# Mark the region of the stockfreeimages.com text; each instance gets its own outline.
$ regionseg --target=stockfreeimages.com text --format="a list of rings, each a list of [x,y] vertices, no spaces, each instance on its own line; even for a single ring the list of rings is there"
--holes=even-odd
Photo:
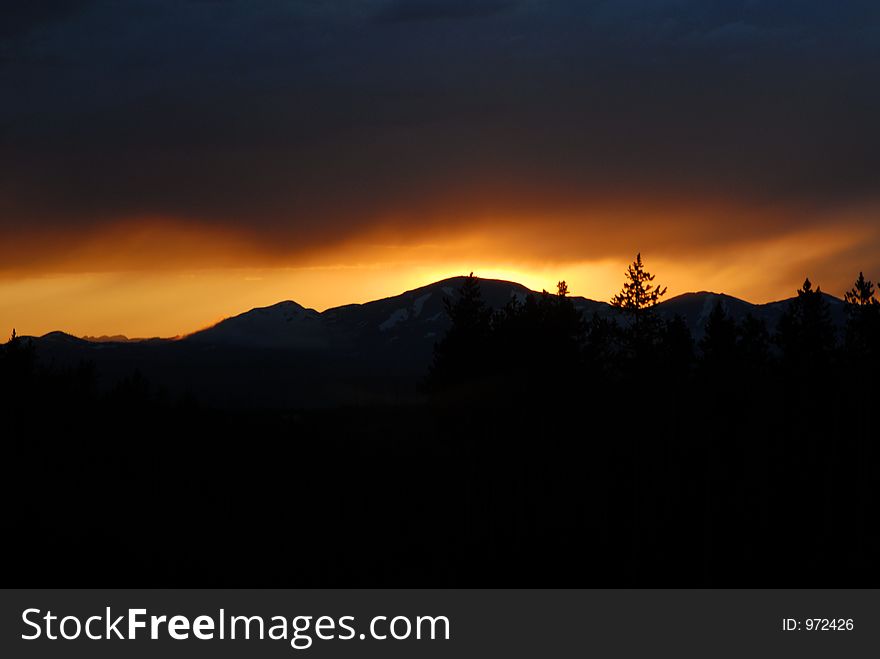
[[[288,641],[293,649],[309,649],[315,640],[408,640],[450,640],[450,620],[445,616],[374,616],[363,630],[359,632],[354,616],[323,616],[300,615],[292,617],[229,615],[223,608],[215,615],[199,615],[193,618],[183,615],[148,615],[147,609],[131,608],[120,615],[114,615],[109,606],[103,613],[85,617],[59,614],[35,608],[27,608],[21,613],[25,629],[20,638],[26,640],[73,640],[82,638],[97,641],[114,639],[118,640],[159,639],[186,640],[266,639]]]

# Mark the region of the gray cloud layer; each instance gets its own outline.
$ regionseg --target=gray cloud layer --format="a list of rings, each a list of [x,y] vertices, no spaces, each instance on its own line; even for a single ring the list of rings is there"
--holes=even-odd
[[[336,239],[389,217],[416,225],[471,213],[573,209],[594,203],[633,198],[711,199],[749,206],[828,207],[872,198],[880,181],[880,18],[876,1],[719,0],[509,1],[411,0],[251,1],[96,0],[22,3],[0,30],[0,225],[9,230],[87,229],[136,215],[183,217],[224,226],[246,226],[275,240],[304,242]],[[718,240],[750,223],[740,218],[736,226],[720,220],[694,240]],[[763,221],[753,232],[784,230]]]

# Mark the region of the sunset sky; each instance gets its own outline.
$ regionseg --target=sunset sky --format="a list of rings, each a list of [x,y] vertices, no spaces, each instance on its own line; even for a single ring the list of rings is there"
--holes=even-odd
[[[605,300],[619,287],[627,263],[638,250],[671,294],[710,289],[759,302],[790,296],[806,275],[839,297],[860,272],[880,279],[880,5],[874,0],[261,0],[44,0],[4,6],[0,36],[0,335],[64,330],[79,335],[173,336],[201,328],[231,314],[288,299],[319,309],[391,295],[438,279],[471,271],[551,290],[564,277],[574,294]]]

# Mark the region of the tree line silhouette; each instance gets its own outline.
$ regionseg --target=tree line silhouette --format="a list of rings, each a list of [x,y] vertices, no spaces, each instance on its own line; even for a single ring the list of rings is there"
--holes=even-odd
[[[701,339],[695,342],[682,316],[661,320],[655,309],[667,289],[653,284],[654,276],[646,270],[640,253],[629,267],[622,290],[611,299],[618,315],[594,315],[588,321],[573,306],[565,280],[559,282],[556,295],[545,292],[512,298],[501,310],[492,311],[482,299],[478,277],[470,273],[455,298],[444,300],[451,325],[445,337],[436,344],[434,359],[426,384],[429,391],[440,392],[463,388],[471,391],[481,379],[491,386],[484,387],[507,395],[507,389],[526,390],[531,396],[550,391],[554,395],[602,379],[619,380],[652,373],[668,378],[721,378],[732,382],[738,378],[776,375],[833,377],[867,373],[877,366],[880,349],[880,308],[871,282],[861,272],[852,289],[845,294],[846,324],[840,337],[830,317],[828,301],[807,277],[773,329],[751,314],[738,321],[730,315],[720,299],[714,304]]]
[[[470,276],[446,306],[450,319],[418,398],[407,404],[250,412],[212,407],[156,387],[137,373],[109,386],[89,363],[67,368],[40,361],[37,348],[19,336],[0,346],[0,411],[8,455],[4,473],[18,494],[6,502],[8,541],[20,571],[51,585],[220,586],[799,586],[870,586],[880,584],[878,514],[877,389],[880,313],[872,282],[860,275],[846,298],[846,325],[837,333],[822,292],[807,279],[774,328],[751,316],[736,320],[722,303],[714,306],[698,342],[682,318],[663,319],[655,307],[664,294],[639,256],[629,268],[613,314],[581,316],[561,281],[555,293],[527,294],[494,311],[483,301],[478,277]]]
[[[447,301],[452,327],[438,346],[425,387],[452,408],[472,407],[477,400],[490,419],[473,437],[526,438],[494,453],[493,460],[501,465],[514,444],[528,446],[529,469],[552,475],[558,494],[535,513],[547,530],[563,528],[574,519],[592,519],[584,507],[599,516],[599,548],[594,544],[580,557],[594,556],[628,576],[628,583],[656,583],[658,574],[681,575],[663,582],[738,585],[876,583],[877,571],[872,558],[880,549],[876,524],[878,466],[876,416],[880,359],[880,309],[872,283],[861,274],[845,297],[847,323],[838,337],[823,292],[807,278],[772,329],[750,314],[737,321],[719,300],[710,313],[701,338],[696,343],[681,316],[663,320],[655,308],[666,289],[655,285],[639,254],[626,273],[626,283],[612,302],[618,313],[584,319],[575,310],[564,281],[555,295],[544,291],[491,313],[481,301],[478,279],[469,276],[456,299]],[[575,535],[555,553],[563,558],[573,545],[584,551],[585,537]],[[465,422],[456,431],[468,434]],[[470,413],[466,424],[478,423]]]

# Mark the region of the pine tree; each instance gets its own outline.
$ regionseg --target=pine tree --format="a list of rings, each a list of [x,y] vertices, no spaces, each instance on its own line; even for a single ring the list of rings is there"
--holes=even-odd
[[[720,300],[718,300],[709,316],[700,345],[705,365],[710,368],[723,368],[730,365],[734,362],[737,348],[737,329],[735,321],[726,313]]]
[[[880,332],[880,304],[874,296],[874,286],[872,281],[865,279],[861,271],[853,287],[845,293],[845,299],[847,315],[847,321],[845,334],[846,352],[851,361],[857,362],[876,357],[880,347],[877,343]]]
[[[0,406],[4,403],[10,403],[14,400],[18,400],[30,394],[29,389],[35,379],[37,361],[35,347],[30,339],[25,340],[13,329],[11,337],[5,344],[0,343]]]
[[[647,366],[658,357],[657,346],[662,340],[663,328],[662,324],[653,312],[653,308],[666,292],[666,288],[652,283],[655,277],[645,269],[639,252],[635,261],[629,266],[626,274],[627,278],[620,293],[612,297],[611,304],[626,313],[630,318],[631,322],[622,335],[625,340],[630,356],[634,358],[633,364],[641,368]]]
[[[861,307],[872,307],[878,305],[878,301],[874,296],[874,287],[873,282],[864,278],[863,272],[860,272],[858,277],[852,289],[845,293],[844,299],[848,306],[848,311],[854,311]]]
[[[737,350],[741,367],[755,371],[762,371],[767,365],[770,358],[770,336],[765,322],[749,313],[738,327],[738,337]]]
[[[687,376],[690,371],[694,357],[694,342],[689,328],[684,318],[677,313],[672,319],[664,323],[661,344],[663,351],[663,359],[668,374],[679,378]]]
[[[635,261],[629,266],[626,274],[627,280],[624,284],[621,292],[614,296],[611,301],[612,305],[624,310],[631,315],[635,324],[644,316],[646,311],[655,306],[666,292],[667,288],[652,284],[656,276],[649,273],[643,265],[640,252],[638,253]]]
[[[602,317],[595,311],[590,321],[586,326],[586,338],[584,352],[585,361],[591,372],[603,374],[608,377],[616,376],[619,371],[619,354],[621,330],[614,319]]]
[[[782,350],[783,356],[790,366],[801,370],[814,368],[826,363],[835,343],[835,331],[831,320],[828,306],[819,287],[814,290],[808,277],[780,319],[775,340]]]
[[[458,296],[456,300],[444,298],[444,306],[452,324],[452,330],[469,335],[480,336],[488,333],[491,311],[486,305],[483,299],[478,278],[471,272],[464,280],[458,292]]]
[[[582,313],[576,309],[573,302],[568,296],[569,290],[565,280],[558,282],[556,297],[547,295],[544,304],[543,322],[546,327],[545,333],[548,346],[552,351],[557,361],[557,370],[562,371],[571,370],[581,359],[581,352],[586,339],[586,325]]]
[[[575,372],[582,362],[582,352],[586,337],[586,328],[582,315],[567,295],[543,291],[539,294],[528,294],[522,303],[513,298],[492,317],[492,351],[498,354],[500,370],[504,372],[509,384],[513,384],[511,378],[516,377],[522,381],[517,386],[547,394],[564,388],[565,384],[573,380]],[[563,282],[558,287],[559,293],[568,293]]]
[[[437,388],[478,378],[486,373],[490,365],[489,344],[492,311],[483,301],[478,278],[471,274],[463,280],[456,299],[444,298],[444,305],[450,320],[450,326],[444,338],[434,346],[434,360],[429,377],[429,383]]]

